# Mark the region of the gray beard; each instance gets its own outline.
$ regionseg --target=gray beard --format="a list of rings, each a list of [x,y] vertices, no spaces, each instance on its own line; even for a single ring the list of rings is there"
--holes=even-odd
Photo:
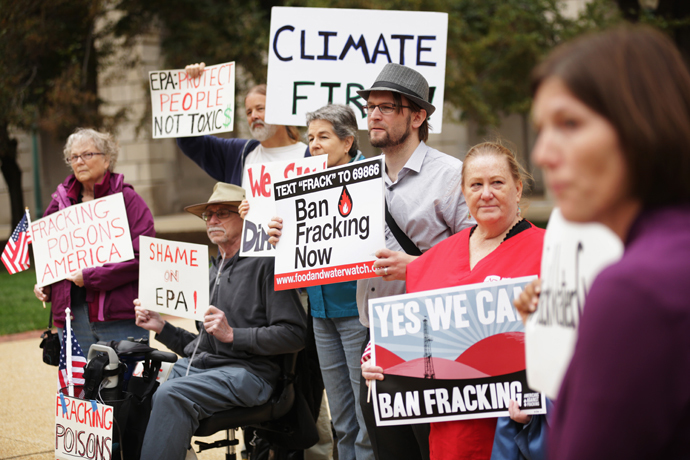
[[[263,122],[257,122],[258,126],[254,127],[250,126],[250,130],[252,137],[260,142],[264,142],[275,135],[279,126],[270,124]]]

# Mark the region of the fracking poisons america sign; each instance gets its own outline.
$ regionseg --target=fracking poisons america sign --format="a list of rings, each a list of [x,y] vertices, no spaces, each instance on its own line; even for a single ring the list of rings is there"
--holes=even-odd
[[[544,396],[530,389],[526,380],[523,324],[512,302],[535,276],[531,276],[414,293],[368,300],[371,325],[372,361],[384,369],[385,379],[374,383],[372,394],[377,425],[382,426],[508,416],[509,400],[516,400],[527,414],[540,414],[546,411]]]
[[[68,207],[33,222],[31,228],[38,286],[42,287],[64,279],[71,273],[86,268],[133,259],[134,255],[126,211],[122,193],[117,193],[108,196]]]
[[[368,278],[376,276],[372,266],[376,258],[374,254],[377,250],[385,247],[384,228],[384,206],[383,157],[349,164],[275,184],[276,213],[283,219],[283,228],[280,240],[276,247],[275,280],[275,290],[281,290]]]

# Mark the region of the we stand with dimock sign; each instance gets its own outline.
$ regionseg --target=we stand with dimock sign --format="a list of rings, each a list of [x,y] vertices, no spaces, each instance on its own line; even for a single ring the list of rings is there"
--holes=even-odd
[[[568,222],[563,217],[559,209],[555,208],[551,214],[545,235],[541,269],[542,285],[537,311],[528,318],[526,325],[526,355],[528,380],[532,387],[544,392],[549,398],[556,399],[563,377],[572,357],[577,336],[577,330],[586,302],[586,297],[592,283],[601,270],[620,259],[623,253],[623,244],[613,232],[601,224],[585,224]]]
[[[508,416],[509,400],[517,400],[526,414],[543,414],[546,410],[544,396],[529,389],[526,381],[523,324],[512,302],[535,276],[531,276],[388,297],[369,300],[369,315],[371,326],[372,362],[384,369],[385,379],[373,383],[373,400],[377,426],[383,426]]]
[[[56,398],[55,449],[55,458],[61,460],[87,459],[96,460],[112,460],[113,408],[99,403],[65,396],[58,394]]]
[[[140,236],[139,292],[139,297],[142,306],[149,310],[195,320],[202,321],[209,306],[209,268],[208,247],[203,245]]]
[[[126,210],[122,193],[118,193],[68,207],[31,223],[32,244],[36,267],[37,286],[42,287],[64,279],[71,273],[86,268],[133,259],[134,255]]]
[[[283,228],[280,241],[276,247],[275,276],[275,290],[281,290],[368,278],[376,276],[372,266],[376,258],[373,253],[385,247],[384,230],[384,207],[383,156],[374,159],[352,163],[313,174],[275,184],[276,213],[283,219]]]
[[[366,102],[355,91],[370,88],[383,67],[390,62],[414,68],[425,77],[430,87],[430,102],[437,108],[443,108],[448,20],[447,13],[412,11],[392,11],[360,9],[272,7],[268,60],[266,123],[305,126],[305,114],[332,103],[349,105],[357,115],[359,129],[367,129],[366,112],[362,109]],[[443,109],[433,114],[433,133],[440,133],[443,122]]]
[[[296,160],[247,165],[244,174],[243,184],[249,184],[250,189],[246,191],[250,208],[243,222],[242,239],[240,250],[240,255],[244,257],[272,257],[276,254],[273,247],[268,241],[268,223],[276,214],[273,186],[274,182],[290,179],[314,172],[326,170],[327,164],[327,155],[308,157]]]
[[[151,95],[152,117],[152,133],[154,139],[196,136],[232,131],[235,114],[235,67],[233,62],[206,67],[202,75],[193,79],[188,76],[184,69],[149,71],[149,83]]]

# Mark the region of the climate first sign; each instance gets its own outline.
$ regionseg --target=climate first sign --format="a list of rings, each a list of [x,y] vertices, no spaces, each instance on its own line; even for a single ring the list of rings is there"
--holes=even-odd
[[[233,62],[206,67],[199,77],[191,79],[183,69],[150,71],[149,78],[152,112],[152,129],[153,139],[197,136],[232,131],[235,112],[235,66]]]
[[[125,206],[122,193],[117,193],[106,197],[71,206],[31,223],[37,282],[39,288],[64,279],[69,274],[81,269],[129,260],[134,258],[131,238]]]
[[[113,411],[113,407],[91,401],[74,398],[62,395],[56,395],[55,428],[55,458],[62,460],[87,459],[96,460],[112,460]]]
[[[508,416],[509,400],[517,400],[526,414],[541,414],[546,412],[545,397],[527,387],[525,366],[524,329],[519,315],[514,309],[513,300],[520,295],[526,284],[536,277],[532,276],[441,289],[369,300],[369,316],[371,323],[372,361],[384,369],[385,380],[375,382],[372,393],[376,423],[381,426],[485,418]]]
[[[142,306],[151,311],[202,321],[209,305],[209,268],[208,247],[203,245],[140,236],[139,296]]]
[[[283,228],[280,240],[276,247],[275,276],[275,290],[281,290],[375,277],[373,263],[376,259],[374,252],[385,247],[384,230],[384,205],[383,158],[379,157],[371,160],[356,162],[286,181],[276,183],[274,187],[277,213],[283,220]]]
[[[327,155],[302,158],[297,160],[247,165],[244,174],[243,184],[249,184],[249,190],[246,190],[250,208],[243,222],[242,241],[239,254],[244,257],[272,257],[276,254],[273,247],[268,241],[268,223],[276,214],[273,186],[275,182],[289,179],[311,173],[325,170],[327,166]]]
[[[447,13],[408,11],[395,11],[352,9],[273,7],[272,11],[269,42],[266,119],[268,123],[283,125],[305,125],[305,114],[330,103],[350,105],[359,119],[359,129],[366,129],[366,112],[362,107],[367,103],[355,91],[370,88],[383,67],[389,63],[401,64],[419,71],[429,83],[431,103],[438,109],[443,108],[448,19]],[[437,110],[433,116],[433,132],[440,133],[443,120],[443,110]]]

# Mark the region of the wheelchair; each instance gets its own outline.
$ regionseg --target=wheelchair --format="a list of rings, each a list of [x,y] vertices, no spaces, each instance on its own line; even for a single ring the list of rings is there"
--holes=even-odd
[[[176,363],[177,354],[152,349],[145,341],[128,341],[95,344],[90,348],[84,376],[86,382],[84,387],[85,399],[94,399],[113,407],[116,432],[113,437],[113,458],[139,460],[143,441],[152,405],[152,397],[159,385],[160,375],[167,379],[167,372],[163,372],[166,363]],[[209,437],[220,431],[226,431],[226,439],[208,443],[196,440],[198,451],[226,447],[225,460],[237,460],[236,447],[240,442],[235,437],[235,430],[250,427],[273,445],[285,449],[303,450],[315,444],[319,438],[313,418],[303,416],[309,413],[306,400],[295,388],[295,378],[299,353],[281,355],[281,376],[270,400],[265,404],[253,407],[237,407],[220,412],[201,420],[194,437]]]

